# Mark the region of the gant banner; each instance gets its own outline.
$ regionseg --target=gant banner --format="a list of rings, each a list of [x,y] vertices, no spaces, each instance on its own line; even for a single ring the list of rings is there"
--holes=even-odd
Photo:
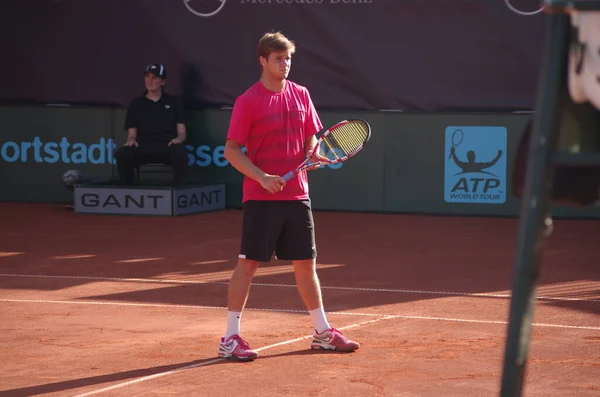
[[[290,79],[309,88],[318,109],[372,110],[395,109],[408,111],[532,109],[542,51],[544,16],[538,12],[540,0],[134,0],[111,1],[89,0],[2,0],[0,7],[4,20],[0,27],[3,60],[0,64],[0,75],[4,76],[0,96],[1,103],[53,103],[126,105],[143,90],[142,72],[148,63],[164,63],[168,71],[167,91],[184,97],[187,109],[228,106],[260,76],[255,47],[259,38],[266,31],[281,31],[297,44]]]

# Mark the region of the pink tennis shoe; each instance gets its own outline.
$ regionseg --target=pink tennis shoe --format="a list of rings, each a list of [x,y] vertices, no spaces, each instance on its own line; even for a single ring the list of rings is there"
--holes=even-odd
[[[338,329],[331,328],[318,334],[316,330],[313,330],[313,335],[311,349],[318,350],[332,350],[342,352],[352,352],[360,348],[360,343],[347,339]]]
[[[222,358],[225,358],[236,361],[252,361],[258,357],[258,351],[252,350],[246,341],[242,339],[239,335],[236,334],[231,336],[226,339],[223,336],[221,339],[218,356]]]

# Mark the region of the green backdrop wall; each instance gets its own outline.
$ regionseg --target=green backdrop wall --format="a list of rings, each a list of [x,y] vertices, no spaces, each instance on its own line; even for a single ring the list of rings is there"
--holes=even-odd
[[[377,212],[402,212],[440,214],[517,216],[520,209],[520,201],[510,195],[511,173],[517,146],[530,115],[526,114],[407,114],[399,112],[330,112],[320,112],[324,126],[329,126],[345,118],[362,117],[372,125],[373,135],[368,147],[347,163],[310,172],[311,195],[315,209]],[[0,201],[51,202],[70,202],[73,194],[62,185],[61,176],[68,168],[90,172],[103,179],[117,178],[112,151],[123,144],[126,135],[123,127],[125,110],[119,108],[32,107],[1,107],[0,112]],[[446,201],[445,194],[451,132],[460,129],[465,130],[465,139],[456,149],[463,159],[468,148],[478,146],[476,153],[485,155],[485,139],[475,142],[473,133],[485,134],[486,128],[495,128],[505,132],[505,142],[502,147],[504,158],[500,187],[496,189],[507,197],[500,203],[459,203]],[[236,208],[241,205],[241,175],[223,158],[223,148],[231,110],[209,110],[189,114],[187,147],[190,165],[190,177],[196,181],[227,183],[227,206]],[[552,212],[557,216],[600,217],[600,207],[577,209],[553,205]],[[491,151],[496,151],[498,145],[490,141]]]

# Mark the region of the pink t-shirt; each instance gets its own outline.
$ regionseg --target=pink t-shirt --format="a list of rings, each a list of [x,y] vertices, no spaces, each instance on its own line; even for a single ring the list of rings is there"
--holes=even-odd
[[[236,99],[230,121],[227,139],[232,139],[245,146],[250,161],[265,173],[282,176],[299,166],[305,159],[305,141],[322,129],[322,125],[306,88],[287,80],[283,92],[276,93],[269,91],[259,81]],[[281,192],[270,194],[258,182],[244,176],[242,202],[249,200],[304,200],[309,198],[307,172],[303,171],[289,181]]]

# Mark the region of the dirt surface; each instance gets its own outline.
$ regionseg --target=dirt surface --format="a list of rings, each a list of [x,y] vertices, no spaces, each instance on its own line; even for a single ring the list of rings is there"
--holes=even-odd
[[[346,354],[310,351],[311,322],[295,287],[293,268],[288,262],[274,260],[258,269],[242,321],[242,335],[261,355],[252,363],[235,363],[217,358],[218,342],[225,329],[227,283],[238,255],[241,211],[230,210],[171,218],[81,215],[57,205],[1,203],[0,208],[0,352],[1,361],[0,396],[232,396],[436,396],[486,397],[499,395],[512,282],[517,219],[433,217],[405,215],[315,212],[319,273],[329,322],[362,345],[356,353]],[[539,282],[524,396],[600,396],[600,222],[556,220],[554,234],[547,240]]]

